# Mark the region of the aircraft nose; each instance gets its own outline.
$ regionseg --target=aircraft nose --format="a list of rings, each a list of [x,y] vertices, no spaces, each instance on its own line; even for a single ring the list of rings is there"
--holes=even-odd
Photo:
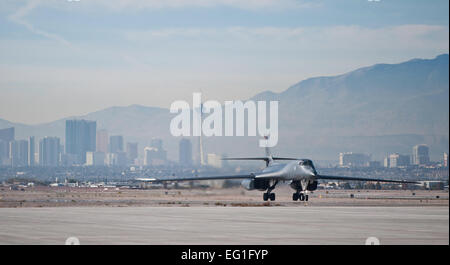
[[[308,166],[306,166],[305,168],[304,166],[304,171],[311,176],[315,176],[316,175],[313,168]]]

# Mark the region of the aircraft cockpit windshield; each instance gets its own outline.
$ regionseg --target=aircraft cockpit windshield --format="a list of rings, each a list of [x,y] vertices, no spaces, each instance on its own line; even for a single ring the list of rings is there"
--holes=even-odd
[[[299,162],[299,165],[304,166],[312,166],[312,161],[310,160],[303,160]]]

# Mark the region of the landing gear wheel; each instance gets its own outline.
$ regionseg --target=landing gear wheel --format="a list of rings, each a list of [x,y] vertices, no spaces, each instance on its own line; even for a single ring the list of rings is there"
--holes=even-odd
[[[271,201],[275,201],[275,193],[270,193],[269,197]]]
[[[292,199],[294,200],[292,201],[297,201],[299,198],[299,194],[297,193],[293,193]]]
[[[308,201],[309,197],[309,195],[305,195],[305,201]]]
[[[305,195],[302,193],[299,194],[299,199],[300,201],[304,201],[305,199]]]
[[[268,200],[268,194],[267,193],[263,193],[263,200],[266,201]]]

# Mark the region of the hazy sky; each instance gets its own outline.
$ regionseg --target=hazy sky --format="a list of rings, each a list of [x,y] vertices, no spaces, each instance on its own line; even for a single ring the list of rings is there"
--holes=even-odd
[[[301,1],[287,0],[84,0],[77,1],[61,0],[0,0],[0,118],[12,121],[32,124],[51,121],[68,116],[81,115],[114,105],[138,104],[168,108],[174,100],[181,99],[192,101],[192,92],[202,91],[205,99],[210,98],[219,100],[244,99],[264,90],[283,91],[289,86],[309,77],[338,74],[376,63],[395,63],[415,58],[433,58],[440,53],[448,53],[449,41],[449,0],[383,0],[379,1],[357,0],[338,1],[334,0]]]

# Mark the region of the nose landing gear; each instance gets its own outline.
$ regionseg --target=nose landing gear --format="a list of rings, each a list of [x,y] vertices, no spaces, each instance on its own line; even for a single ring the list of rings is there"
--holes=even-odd
[[[309,197],[308,195],[303,192],[295,192],[297,193],[293,193],[293,197],[292,197],[294,201],[300,200],[301,201],[308,201]]]

